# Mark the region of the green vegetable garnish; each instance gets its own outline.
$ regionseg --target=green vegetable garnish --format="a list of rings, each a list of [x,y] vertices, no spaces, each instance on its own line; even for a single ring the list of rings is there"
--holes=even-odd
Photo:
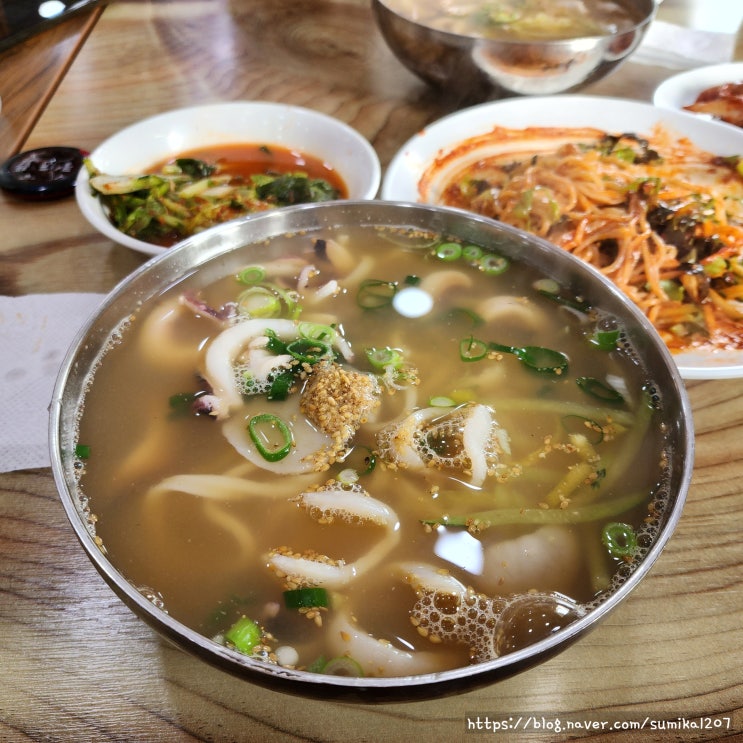
[[[90,445],[80,444],[75,445],[75,456],[80,459],[87,459],[90,457],[91,449]]]
[[[603,527],[601,536],[602,542],[612,556],[619,558],[626,558],[635,556],[637,548],[637,537],[633,527],[625,523],[616,522],[612,522],[607,524]]]
[[[462,254],[462,247],[459,243],[451,242],[446,242],[439,245],[435,248],[435,255],[440,259],[449,262],[454,261],[460,258]]]
[[[262,633],[258,624],[246,616],[242,616],[227,631],[224,636],[227,643],[231,645],[240,652],[247,655],[251,654],[255,647],[260,644]]]
[[[364,309],[377,309],[391,305],[393,299],[397,291],[397,285],[393,282],[376,279],[368,279],[361,282],[357,295],[357,302],[360,307]]]
[[[250,418],[248,425],[248,434],[259,453],[267,462],[278,462],[287,456],[291,450],[293,442],[291,433],[286,423],[277,416],[270,414],[260,414]]]
[[[326,589],[321,587],[306,587],[297,589],[284,591],[283,595],[286,608],[291,609],[325,607],[329,607],[329,597]]]
[[[620,403],[624,402],[624,398],[617,390],[595,378],[591,377],[580,377],[576,379],[577,385],[585,392],[595,398],[604,402],[615,403]]]
[[[568,368],[568,357],[561,352],[547,348],[535,346],[515,347],[489,342],[488,346],[489,350],[514,355],[526,366],[540,373],[556,375],[562,375]]]

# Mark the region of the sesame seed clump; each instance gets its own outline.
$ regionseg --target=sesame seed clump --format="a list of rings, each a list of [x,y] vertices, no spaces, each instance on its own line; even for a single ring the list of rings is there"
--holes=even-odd
[[[336,363],[324,362],[314,367],[301,395],[300,410],[308,420],[333,439],[333,444],[325,455],[330,463],[343,452],[346,444],[360,426],[365,423],[370,412],[379,405],[381,389],[375,376],[345,368]]]

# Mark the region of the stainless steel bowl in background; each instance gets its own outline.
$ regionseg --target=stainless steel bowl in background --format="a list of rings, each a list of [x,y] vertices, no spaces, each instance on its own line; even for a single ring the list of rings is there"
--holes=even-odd
[[[370,700],[420,698],[461,690],[512,675],[556,654],[604,619],[641,582],[671,536],[680,516],[691,478],[693,458],[693,424],[688,400],[677,367],[663,342],[646,319],[620,290],[582,261],[543,240],[500,223],[459,210],[403,202],[351,201],[304,205],[257,214],[204,231],[146,263],[117,286],[75,340],[66,357],[54,389],[50,415],[50,443],[53,472],[63,506],[75,534],[89,558],[116,594],[143,620],[177,646],[226,671],[264,685],[311,696],[348,696]],[[126,317],[186,276],[200,270],[205,285],[249,263],[252,246],[285,233],[316,232],[329,226],[406,226],[430,230],[495,249],[509,257],[529,263],[618,319],[663,398],[664,421],[671,441],[668,508],[662,518],[657,537],[643,561],[613,594],[578,620],[542,641],[491,661],[439,673],[395,678],[358,678],[332,676],[282,668],[241,655],[186,627],[149,600],[125,576],[126,567],[114,564],[98,545],[91,513],[95,511],[95,493],[81,493],[75,455],[77,421],[89,386],[91,373],[110,339]]]
[[[514,95],[548,95],[578,90],[604,77],[632,54],[640,43],[655,15],[658,0],[616,0],[636,20],[631,28],[613,35],[577,38],[565,40],[494,40],[440,31],[421,24],[391,10],[386,0],[371,0],[374,16],[384,39],[391,50],[402,63],[423,80],[465,101],[470,101]]]

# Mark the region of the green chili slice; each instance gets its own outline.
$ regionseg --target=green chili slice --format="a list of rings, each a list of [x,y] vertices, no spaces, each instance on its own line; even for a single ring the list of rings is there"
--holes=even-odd
[[[292,447],[292,435],[286,423],[275,415],[264,413],[251,417],[248,423],[248,434],[259,453],[267,462],[278,462],[288,455]]]
[[[446,242],[438,245],[435,249],[435,256],[441,260],[449,262],[457,260],[462,256],[462,247],[459,243],[453,242]]]
[[[461,360],[467,362],[472,362],[484,359],[488,353],[488,344],[471,336],[460,341],[459,350]]]
[[[376,279],[367,279],[361,282],[357,295],[357,304],[364,309],[377,309],[391,305],[393,299],[397,291],[397,286],[395,282]]]
[[[594,334],[590,341],[592,345],[603,351],[610,351],[616,349],[620,334],[619,329],[612,329],[608,330],[597,330]]]
[[[616,390],[612,387],[597,379],[592,377],[578,377],[576,380],[577,385],[585,392],[591,396],[604,402],[615,403],[620,403],[624,402],[623,396]]]
[[[255,647],[260,643],[262,634],[259,624],[245,616],[241,616],[227,631],[224,636],[226,641],[241,653],[247,654],[251,654]]]
[[[326,607],[329,607],[329,597],[326,589],[321,587],[304,587],[302,588],[284,591],[283,595],[286,608],[292,609]]]
[[[488,344],[490,350],[514,355],[526,366],[540,373],[556,375],[562,375],[568,368],[568,357],[561,352],[552,349],[536,346],[514,347],[492,342]]]
[[[613,557],[622,558],[633,557],[637,549],[637,537],[633,527],[625,523],[617,522],[612,522],[605,525],[602,530],[601,536],[602,542],[609,552]]]

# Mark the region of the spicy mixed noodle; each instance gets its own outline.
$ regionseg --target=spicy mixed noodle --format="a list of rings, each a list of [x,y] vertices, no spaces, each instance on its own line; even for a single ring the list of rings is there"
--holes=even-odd
[[[743,160],[739,157],[720,157],[701,150],[686,138],[678,138],[659,126],[645,138],[630,133],[612,134],[593,128],[528,128],[520,130],[496,127],[486,134],[467,140],[435,161],[420,180],[420,193],[428,195],[433,183],[438,180],[436,202],[474,211],[539,235],[593,265],[629,295],[656,327],[671,350],[743,349]]]

